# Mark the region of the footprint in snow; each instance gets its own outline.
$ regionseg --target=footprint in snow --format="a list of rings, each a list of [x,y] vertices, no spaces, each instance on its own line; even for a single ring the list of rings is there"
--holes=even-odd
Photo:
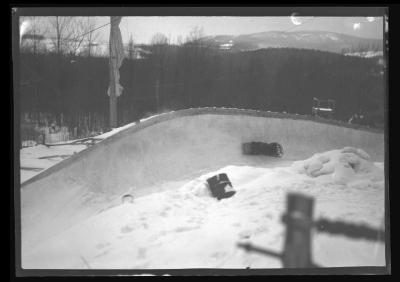
[[[192,227],[194,226],[190,227],[179,227],[173,230],[176,232],[182,232],[194,230],[200,228],[197,226]]]
[[[120,233],[129,233],[133,231],[133,228],[129,226],[123,226],[120,231],[122,232]]]
[[[211,257],[215,259],[220,259],[226,256],[228,254],[225,252],[216,252],[212,254]]]
[[[158,214],[162,217],[166,217],[168,215],[166,211],[164,210],[162,211]]]
[[[266,213],[265,216],[266,218],[271,220],[273,217],[273,215],[269,213]],[[258,219],[257,218],[257,220],[258,220]]]
[[[240,227],[241,225],[241,223],[240,222],[236,222],[231,225],[235,227]]]
[[[137,257],[138,259],[142,259],[146,258],[146,249],[141,247],[141,248],[138,249]]]
[[[109,253],[110,252],[109,248],[108,250],[106,250],[96,255],[95,258],[97,258],[105,255]]]
[[[106,247],[111,245],[112,244],[108,242],[106,243],[100,243],[96,245],[97,250],[98,249],[102,249]]]
[[[245,231],[242,231],[238,234],[241,239],[247,239],[251,237],[251,231],[247,230],[243,230]]]

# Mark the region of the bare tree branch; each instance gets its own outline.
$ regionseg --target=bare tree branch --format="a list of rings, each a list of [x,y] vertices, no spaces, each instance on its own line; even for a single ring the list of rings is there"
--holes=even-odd
[[[92,31],[95,29],[96,21],[96,19],[92,17],[87,17],[86,20],[86,24],[88,31],[88,33],[85,40],[86,44],[87,56],[89,57],[93,55],[93,47],[96,46],[96,41],[98,38],[98,34],[96,31]]]
[[[49,24],[51,28],[54,33],[54,37],[51,38],[55,52],[59,55],[64,54],[68,48],[68,41],[72,38],[73,34],[73,27],[72,29],[73,21],[73,17],[62,17],[57,16],[49,18]]]

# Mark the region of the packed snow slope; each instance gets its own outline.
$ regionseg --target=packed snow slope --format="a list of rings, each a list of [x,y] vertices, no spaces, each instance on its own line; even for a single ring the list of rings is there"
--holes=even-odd
[[[290,165],[293,161],[307,159],[316,153],[347,147],[356,147],[368,152],[374,162],[384,162],[384,134],[378,131],[314,119],[300,116],[248,110],[230,109],[203,108],[184,110],[162,114],[132,125],[91,147],[80,152],[33,177],[21,185],[21,225],[22,261],[25,253],[31,251],[41,243],[90,217],[121,203],[121,196],[128,193],[135,198],[157,192],[178,188],[200,176],[227,166],[237,166],[270,167]],[[247,156],[242,154],[241,143],[251,141],[279,142],[284,147],[284,157],[280,159],[258,156]]]

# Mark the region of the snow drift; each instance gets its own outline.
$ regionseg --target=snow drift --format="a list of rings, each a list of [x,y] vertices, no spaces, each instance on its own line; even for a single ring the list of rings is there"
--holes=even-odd
[[[337,183],[333,178],[325,177],[330,174],[313,177],[297,171],[297,166],[266,168],[243,166],[227,166],[216,171],[208,172],[176,189],[153,193],[121,204],[82,221],[61,233],[37,245],[25,254],[24,264],[30,268],[73,269],[114,269],[239,268],[282,268],[281,261],[275,258],[246,252],[236,247],[237,243],[250,242],[277,252],[282,252],[285,228],[280,219],[285,207],[285,199],[287,192],[302,192],[317,198],[315,218],[326,217],[357,223],[366,223],[375,227],[383,228],[382,222],[384,195],[384,180],[382,169],[371,163],[370,167],[375,169],[375,175],[360,171],[345,185]],[[385,266],[384,244],[369,241],[325,234],[314,234],[312,248],[314,261],[323,266],[333,267],[348,266]],[[234,197],[218,201],[211,197],[209,190],[205,183],[207,178],[222,172],[230,175],[236,193]],[[341,150],[326,152],[331,155],[333,164]],[[362,183],[357,181],[356,175],[362,176]]]
[[[319,170],[321,174],[340,174],[335,179],[343,182],[345,173],[340,172],[339,163],[345,168],[354,166],[361,170],[368,167],[362,156],[363,152],[368,152],[370,160],[382,162],[384,158],[384,136],[381,132],[309,119],[301,116],[279,114],[246,110],[205,108],[207,109],[191,109],[163,114],[125,128],[116,134],[56,165],[23,183],[21,189],[21,223],[22,261],[24,267],[24,254],[32,253],[42,243],[98,213],[121,204],[121,195],[130,194],[136,199],[154,192],[171,191],[203,175],[227,166],[252,166],[261,168],[270,168],[278,165],[289,166],[294,161],[307,159],[316,153],[349,147],[360,148],[358,152],[342,152],[329,157],[318,156],[306,161],[308,165],[297,165],[296,176],[302,171],[311,175]],[[275,159],[262,156],[242,156],[241,143],[250,141],[278,142],[283,145],[285,156],[281,159]],[[203,194],[204,189],[190,187]],[[162,198],[156,205],[148,203],[153,206],[162,205]],[[283,173],[281,177],[283,182],[287,175]],[[337,158],[347,159],[338,163]]]

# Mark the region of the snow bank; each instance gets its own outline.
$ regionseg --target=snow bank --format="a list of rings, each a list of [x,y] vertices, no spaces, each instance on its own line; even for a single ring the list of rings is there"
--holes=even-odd
[[[237,243],[249,242],[276,252],[283,251],[285,228],[281,221],[282,214],[285,210],[286,195],[290,191],[301,192],[316,197],[315,217],[325,216],[329,218],[345,220],[349,222],[364,222],[377,227],[382,223],[384,200],[384,181],[377,183],[369,173],[364,174],[363,182],[350,185],[337,184],[333,178],[319,183],[318,178],[298,170],[299,165],[309,163],[322,156],[331,159],[323,164],[330,162],[336,163],[341,159],[338,155],[346,154],[346,150],[336,150],[318,154],[307,160],[285,167],[266,168],[247,166],[228,166],[204,174],[175,189],[135,198],[130,202],[121,198],[120,204],[91,217],[30,250],[23,259],[24,268],[121,269],[230,268],[282,268],[281,262],[275,258],[247,252],[237,247]],[[353,266],[384,265],[384,245],[366,241],[350,239],[343,236],[337,236],[314,234],[313,247],[313,259],[324,266]],[[220,173],[227,173],[233,187],[237,192],[233,197],[219,201],[211,197],[205,179]],[[383,171],[379,172],[383,180]]]
[[[352,147],[346,147],[340,150],[334,150],[322,153],[318,153],[307,159],[306,160],[294,162],[292,166],[295,169],[300,173],[306,174],[314,178],[332,179],[336,184],[346,184],[364,178],[368,175],[375,175],[380,180],[383,175],[381,171],[382,168],[375,166],[370,157],[364,150]]]
[[[107,132],[100,135],[95,136],[95,138],[104,139],[109,137],[121,131],[131,127],[135,125],[137,123],[133,122],[120,127],[114,128],[110,131]]]

